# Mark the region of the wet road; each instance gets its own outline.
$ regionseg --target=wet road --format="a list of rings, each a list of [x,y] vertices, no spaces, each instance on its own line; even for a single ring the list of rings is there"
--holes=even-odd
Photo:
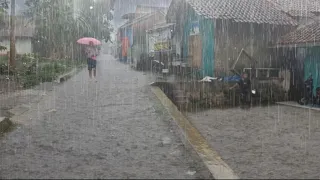
[[[207,172],[203,166],[190,150],[185,149],[168,115],[155,98],[148,86],[151,79],[141,73],[133,71],[125,65],[118,63],[112,56],[104,55],[98,59],[98,82],[88,81],[87,70],[83,70],[64,84],[54,87],[53,91],[47,93],[46,97],[20,118],[18,127],[13,131],[0,138],[0,178],[206,178]]]
[[[278,179],[318,179],[320,176],[320,155],[319,151],[320,147],[320,133],[319,118],[320,112],[284,106],[275,105],[267,107],[255,107],[248,111],[239,108],[223,109],[216,109],[195,113],[189,113],[188,117],[210,144],[221,156],[224,161],[243,179],[259,179],[263,178]]]

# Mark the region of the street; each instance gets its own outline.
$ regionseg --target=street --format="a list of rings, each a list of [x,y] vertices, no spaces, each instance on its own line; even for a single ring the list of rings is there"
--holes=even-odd
[[[47,93],[44,99],[39,102],[19,119],[19,123],[13,131],[0,138],[0,178],[128,178],[179,178],[183,179],[208,178],[209,173],[192,150],[186,149],[168,114],[161,106],[150,90],[148,85],[153,78],[132,70],[126,65],[119,63],[111,55],[102,55],[98,58],[97,77],[98,82],[88,81],[88,73],[85,69],[63,84],[53,87],[53,91]]]

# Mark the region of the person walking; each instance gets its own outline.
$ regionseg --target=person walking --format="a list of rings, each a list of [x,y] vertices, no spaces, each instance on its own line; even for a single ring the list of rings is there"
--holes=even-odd
[[[87,60],[89,74],[89,78],[92,79],[92,71],[93,73],[93,77],[96,82],[97,82],[96,75],[96,68],[97,64],[96,57],[98,54],[98,53],[95,47],[94,46],[93,42],[90,42],[88,47],[87,45],[85,52],[86,50]]]

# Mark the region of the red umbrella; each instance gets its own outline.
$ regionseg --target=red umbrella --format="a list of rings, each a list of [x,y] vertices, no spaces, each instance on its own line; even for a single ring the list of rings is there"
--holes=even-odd
[[[77,39],[77,43],[85,45],[90,45],[91,41],[93,44],[93,45],[98,46],[96,45],[101,45],[101,42],[98,40],[94,38],[87,37],[83,37],[85,38],[82,38],[78,40]]]

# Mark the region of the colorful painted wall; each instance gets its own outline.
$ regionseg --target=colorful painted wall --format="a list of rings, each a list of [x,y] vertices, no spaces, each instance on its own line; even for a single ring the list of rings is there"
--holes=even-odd
[[[131,48],[133,43],[133,39],[132,26],[128,26],[120,29],[121,48],[121,54],[122,56],[120,60],[125,62],[131,58]]]
[[[184,57],[188,57],[189,36],[191,35],[195,35],[199,34],[201,36],[202,44],[202,70],[203,76],[214,76],[214,25],[213,21],[209,19],[205,19],[204,17],[197,15],[193,9],[189,7],[188,7],[186,12],[185,15],[186,18],[184,19],[182,44],[183,48],[183,55]]]
[[[309,51],[306,58],[304,62],[304,80],[306,80],[309,76],[311,74],[313,78],[313,82],[314,90],[313,88],[314,94],[317,87],[320,87],[320,47],[314,47],[307,50]]]

